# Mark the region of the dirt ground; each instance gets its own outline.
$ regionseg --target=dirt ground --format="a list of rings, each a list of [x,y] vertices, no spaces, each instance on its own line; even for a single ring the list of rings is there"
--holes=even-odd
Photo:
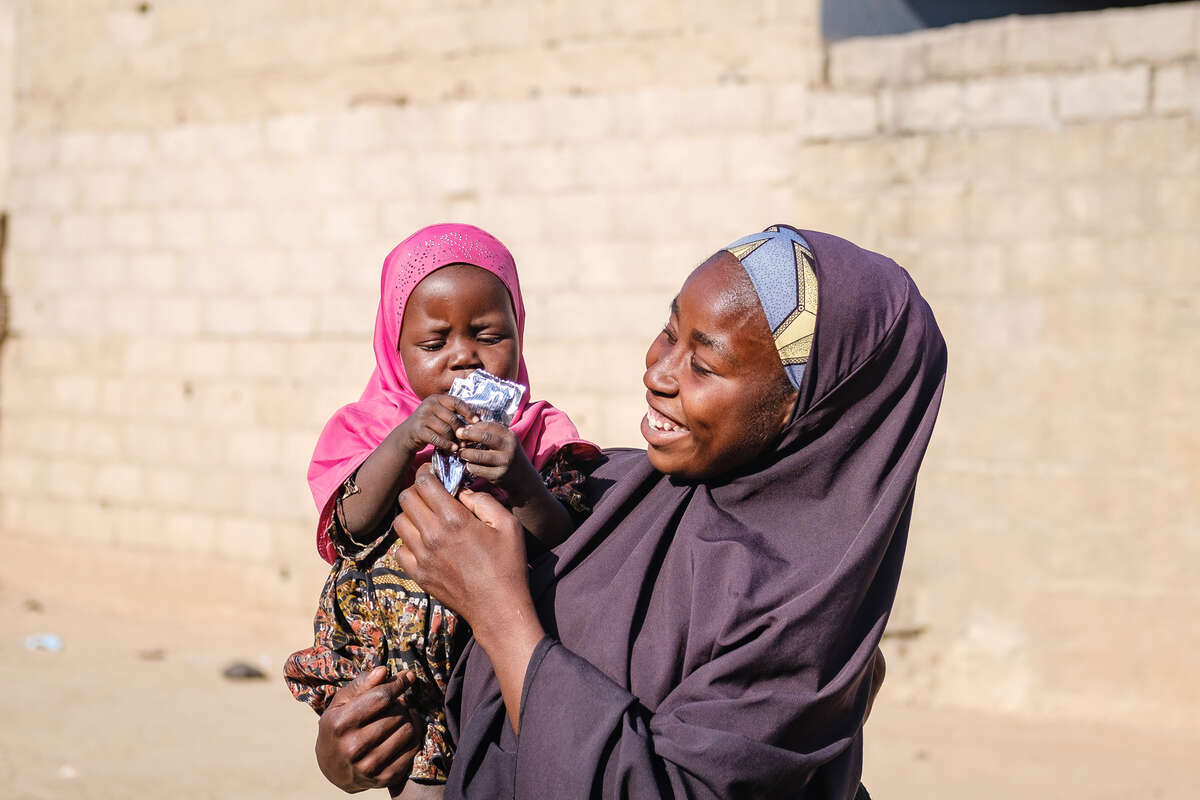
[[[343,796],[321,778],[312,756],[315,715],[290,697],[278,676],[284,656],[303,643],[309,626],[305,615],[225,614],[203,607],[166,619],[154,609],[117,613],[102,598],[111,587],[89,585],[86,571],[29,570],[30,559],[11,552],[0,570],[0,618],[6,620],[0,640],[0,681],[11,688],[0,697],[0,796],[12,800],[165,798],[200,800],[235,798],[313,799]],[[1065,722],[1048,723],[970,711],[918,708],[892,704],[885,684],[868,727],[865,780],[874,797],[884,800],[1054,798],[1194,798],[1200,795],[1199,737]],[[236,659],[262,667],[268,679],[233,682],[222,677],[224,667]],[[50,631],[62,639],[61,651],[28,650],[27,636]]]

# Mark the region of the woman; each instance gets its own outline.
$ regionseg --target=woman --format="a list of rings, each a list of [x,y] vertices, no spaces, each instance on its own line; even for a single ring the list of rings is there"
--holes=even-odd
[[[915,478],[933,427],[944,381],[945,347],[930,311],[907,274],[887,258],[826,234],[774,226],[718,252],[693,272],[672,304],[670,320],[646,355],[647,414],[641,425],[649,450],[611,452],[590,478],[594,513],[567,542],[527,572],[521,532],[513,517],[486,496],[466,494],[458,504],[425,475],[403,495],[395,529],[406,545],[397,558],[413,578],[470,622],[475,638],[447,693],[457,751],[446,795],[469,797],[758,797],[853,798],[860,789],[863,725],[883,671],[877,648],[894,598],[910,516]],[[399,763],[412,735],[402,716],[383,707],[403,683],[383,684],[376,673],[347,691],[339,714],[321,723],[317,755],[327,775],[344,788],[362,788]]]

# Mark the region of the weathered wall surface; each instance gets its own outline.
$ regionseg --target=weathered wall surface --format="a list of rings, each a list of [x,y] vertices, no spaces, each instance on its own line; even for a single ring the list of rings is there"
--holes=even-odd
[[[75,566],[115,559],[136,567],[129,594],[182,591],[296,609],[312,603],[322,573],[311,546],[313,514],[303,475],[316,433],[332,409],[356,396],[368,372],[379,263],[393,244],[421,225],[452,218],[489,228],[516,252],[530,312],[527,351],[536,392],[568,410],[587,434],[606,445],[638,443],[641,358],[684,274],[708,253],[739,235],[777,221],[830,230],[897,257],[928,295],[951,345],[951,370],[941,422],[927,461],[894,630],[889,688],[918,700],[1192,726],[1200,704],[1200,595],[1191,579],[1200,562],[1200,310],[1200,4],[985,22],[914,35],[822,45],[812,3],[658,2],[589,10],[576,3],[284,3],[256,0],[218,11],[209,4],[15,3],[12,156],[5,195],[11,221],[3,275],[13,312],[0,370],[0,523],[5,537],[73,545]],[[204,565],[203,586],[185,575]]]

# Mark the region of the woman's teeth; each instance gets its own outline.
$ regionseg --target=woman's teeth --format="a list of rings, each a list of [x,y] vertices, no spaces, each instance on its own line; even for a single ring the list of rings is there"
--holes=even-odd
[[[670,420],[657,413],[653,408],[649,408],[647,417],[650,427],[656,430],[671,432],[680,432],[687,431],[688,428],[676,424]]]

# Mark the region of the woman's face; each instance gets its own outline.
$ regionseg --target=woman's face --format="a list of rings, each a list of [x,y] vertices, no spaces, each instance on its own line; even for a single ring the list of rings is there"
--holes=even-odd
[[[784,371],[763,312],[748,276],[732,254],[721,250],[694,271],[672,303],[668,323],[648,349],[644,378],[649,409],[640,426],[652,465],[661,472],[687,480],[703,480],[731,471],[759,456],[774,441],[789,418],[797,395]]]
[[[520,351],[515,314],[507,288],[495,275],[481,268],[465,264],[453,264],[434,271],[420,281],[409,297],[404,312],[398,345],[400,355],[413,392],[421,398],[448,391],[454,379],[481,368],[501,378],[516,380],[519,371]]]

